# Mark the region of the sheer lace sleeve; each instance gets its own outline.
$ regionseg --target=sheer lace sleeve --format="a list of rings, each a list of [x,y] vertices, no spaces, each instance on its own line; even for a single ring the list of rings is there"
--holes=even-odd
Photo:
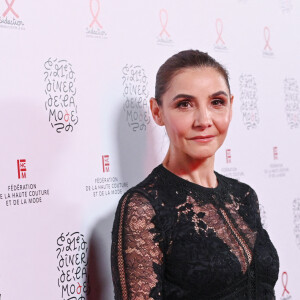
[[[115,297],[116,300],[127,300],[162,299],[161,290],[162,282],[161,269],[163,256],[158,243],[155,239],[155,227],[151,219],[155,216],[155,212],[149,201],[145,197],[138,193],[127,193],[120,201],[116,213],[112,233],[111,263]]]
[[[260,213],[258,196],[257,195],[255,191],[250,187],[249,187],[247,192],[245,195],[245,202],[247,203],[248,211],[247,216],[248,214],[249,220],[248,219],[247,223],[252,224],[254,221],[255,230],[259,230],[258,231],[263,229],[262,226]]]

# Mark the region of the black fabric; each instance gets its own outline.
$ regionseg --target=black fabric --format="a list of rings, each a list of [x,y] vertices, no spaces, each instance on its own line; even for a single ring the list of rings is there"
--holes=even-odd
[[[251,187],[236,180],[223,176],[216,172],[218,183],[217,188],[206,188],[182,179],[159,164],[145,180],[125,193],[119,202],[115,216],[112,233],[111,266],[116,300],[136,299],[193,300],[229,300],[233,299],[246,300],[268,300],[275,299],[274,286],[278,278],[279,266],[279,258],[268,234],[261,224],[257,195]]]

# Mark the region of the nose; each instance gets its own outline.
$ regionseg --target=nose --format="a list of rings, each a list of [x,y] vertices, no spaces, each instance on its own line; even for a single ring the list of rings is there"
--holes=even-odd
[[[201,107],[203,108],[197,108],[199,109],[195,110],[194,117],[194,127],[197,127],[203,129],[207,128],[212,126],[212,121],[210,112],[205,108]]]

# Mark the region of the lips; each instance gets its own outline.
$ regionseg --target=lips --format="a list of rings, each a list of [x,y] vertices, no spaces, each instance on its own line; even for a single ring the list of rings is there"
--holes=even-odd
[[[197,142],[201,142],[203,143],[212,141],[215,136],[213,135],[207,135],[203,136],[196,136],[189,139]]]

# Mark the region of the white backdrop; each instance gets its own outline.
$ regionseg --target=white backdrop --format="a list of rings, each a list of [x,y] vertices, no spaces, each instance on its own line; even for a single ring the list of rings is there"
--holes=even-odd
[[[0,300],[70,299],[107,300],[113,299],[110,265],[110,248],[112,223],[117,203],[123,192],[143,179],[163,158],[168,145],[168,139],[163,128],[156,127],[150,117],[148,101],[154,94],[155,75],[158,68],[168,57],[181,50],[191,48],[206,51],[229,69],[234,100],[234,114],[228,138],[217,154],[215,170],[250,184],[257,192],[261,206],[261,217],[280,256],[280,273],[276,288],[277,299],[300,299],[300,189],[299,185],[300,107],[299,89],[300,17],[300,2],[293,0],[209,0],[118,1],[100,0],[62,0],[40,1],[0,0],[0,129]]]

